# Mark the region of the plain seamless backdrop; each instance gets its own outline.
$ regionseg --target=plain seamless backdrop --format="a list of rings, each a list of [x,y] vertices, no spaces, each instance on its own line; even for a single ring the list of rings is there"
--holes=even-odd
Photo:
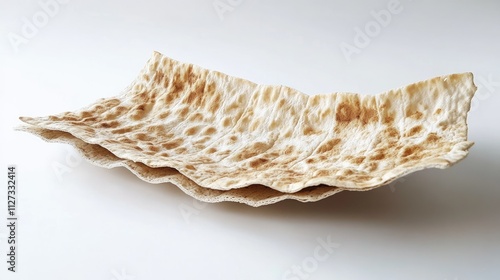
[[[500,130],[498,125],[500,100],[500,1],[288,1],[230,0],[163,1],[3,0],[0,4],[0,110],[1,126],[0,179],[0,260],[6,260],[7,238],[7,164],[16,164],[18,168],[18,273],[7,272],[7,262],[0,262],[0,279],[101,279],[105,280],[196,279],[498,279],[500,275]],[[260,208],[230,203],[211,205],[196,202],[171,185],[152,185],[142,182],[124,169],[105,170],[84,162],[69,146],[46,143],[28,134],[12,131],[20,115],[37,116],[81,108],[99,98],[117,94],[130,83],[155,49],[173,58],[248,79],[258,83],[287,85],[309,94],[341,91],[374,94],[439,75],[469,71],[474,73],[478,88],[469,117],[469,138],[476,143],[465,160],[446,170],[427,170],[412,174],[388,186],[369,192],[341,193],[323,201],[307,204],[290,201]]]

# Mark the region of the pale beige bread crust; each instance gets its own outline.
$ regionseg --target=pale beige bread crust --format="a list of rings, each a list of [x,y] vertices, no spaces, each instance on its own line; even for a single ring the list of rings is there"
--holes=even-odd
[[[241,188],[256,184],[266,186],[281,192],[294,193],[304,188],[323,184],[350,190],[367,190],[386,184],[399,177],[424,168],[446,168],[465,157],[473,143],[467,140],[467,113],[476,88],[471,73],[455,74],[435,78],[376,95],[361,95],[349,93],[324,94],[309,96],[289,87],[261,85],[189,64],[173,60],[155,52],[135,81],[121,95],[100,100],[88,107],[79,110],[46,117],[33,118],[21,117],[24,122],[43,128],[68,132],[85,142],[101,146],[123,159],[142,163],[150,167],[172,167],[203,188],[226,190]]]
[[[198,185],[174,169],[166,167],[155,168],[149,167],[141,163],[119,158],[101,146],[94,144],[89,144],[81,140],[66,132],[45,129],[33,126],[20,126],[17,130],[29,132],[48,142],[63,143],[69,144],[75,147],[81,156],[95,165],[106,168],[125,167],[139,178],[150,183],[160,184],[171,183],[178,187],[185,193],[201,201],[212,203],[227,201],[243,203],[255,207],[271,204],[287,199],[296,200],[302,202],[312,202],[320,200],[342,191],[341,189],[329,186],[318,186],[306,188],[293,194],[279,192],[273,189],[260,185],[254,185],[242,188],[227,190],[226,191],[203,188]]]

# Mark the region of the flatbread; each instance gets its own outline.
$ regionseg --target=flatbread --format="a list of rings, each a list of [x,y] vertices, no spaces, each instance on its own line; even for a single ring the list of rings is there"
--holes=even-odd
[[[212,203],[227,201],[243,203],[255,207],[271,204],[287,199],[296,200],[302,202],[314,202],[328,197],[342,191],[341,189],[324,185],[320,186],[306,188],[293,194],[282,193],[261,185],[254,185],[243,188],[228,190],[226,191],[203,188],[198,185],[174,169],[161,167],[157,168],[149,167],[141,163],[119,158],[101,146],[94,144],[88,144],[81,140],[66,132],[50,130],[32,126],[21,126],[16,129],[31,133],[36,135],[47,142],[64,143],[74,146],[81,156],[95,165],[106,168],[124,167],[146,182],[165,185],[171,183],[178,187],[185,193],[201,201]]]
[[[86,108],[51,116],[34,118],[22,117],[21,121],[46,129],[68,132],[87,143],[101,146],[120,158],[155,168],[171,167],[201,187],[217,190],[229,190],[255,185],[262,185],[284,193],[295,193],[305,188],[324,184],[350,190],[368,190],[388,183],[409,173],[426,168],[446,168],[465,157],[473,143],[467,140],[467,113],[476,88],[471,73],[455,74],[435,78],[376,95],[361,95],[350,93],[323,94],[310,96],[285,86],[258,85],[246,80],[171,59],[155,52],[134,82],[120,95],[100,100]]]

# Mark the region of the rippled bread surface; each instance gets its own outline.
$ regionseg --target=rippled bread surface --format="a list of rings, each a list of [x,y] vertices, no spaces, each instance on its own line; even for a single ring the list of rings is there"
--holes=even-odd
[[[66,132],[86,143],[99,145],[117,157],[152,168],[172,168],[200,187],[224,191],[256,185],[264,186],[285,193],[294,193],[311,186],[325,185],[350,190],[365,190],[380,186],[411,172],[430,167],[445,168],[465,157],[472,143],[467,140],[467,113],[476,88],[471,73],[455,74],[439,77],[409,85],[405,87],[374,95],[362,95],[350,93],[339,93],[308,95],[286,86],[259,85],[246,80],[171,59],[155,52],[135,81],[121,95],[103,99],[81,110],[38,118],[22,117],[23,122],[45,129]]]

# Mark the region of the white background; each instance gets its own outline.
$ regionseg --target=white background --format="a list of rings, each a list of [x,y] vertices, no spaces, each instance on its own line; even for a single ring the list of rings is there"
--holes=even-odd
[[[500,279],[500,96],[500,1],[433,1],[401,0],[398,9],[382,27],[371,14],[387,8],[390,1],[307,1],[219,0],[231,9],[217,13],[213,0],[179,1],[99,1],[72,0],[52,6],[51,15],[44,11],[43,4],[50,0],[2,0],[0,7],[0,117],[1,121],[0,180],[0,279],[100,279],[104,280],[189,279],[375,279]],[[116,95],[129,84],[151,55],[154,49],[172,58],[265,84],[287,85],[309,94],[343,91],[374,94],[440,75],[469,71],[474,73],[478,88],[469,117],[469,138],[476,143],[465,160],[446,170],[427,170],[410,175],[390,186],[367,192],[341,193],[319,202],[306,204],[290,201],[259,208],[232,203],[198,204],[172,185],[153,185],[142,182],[123,168],[108,170],[96,167],[83,160],[67,145],[46,143],[30,134],[12,131],[19,123],[18,116],[39,116],[81,108],[100,98]],[[10,163],[18,166],[18,273],[8,272],[6,262],[6,167]],[[324,261],[314,260],[314,251],[319,245],[318,238],[340,244]],[[356,29],[369,28],[369,42],[355,41]],[[345,56],[340,47],[343,43],[358,47],[357,53]],[[303,275],[285,275],[294,266],[302,267]],[[191,215],[183,215],[180,209],[192,209]],[[27,30],[30,23],[37,24],[36,30]]]

